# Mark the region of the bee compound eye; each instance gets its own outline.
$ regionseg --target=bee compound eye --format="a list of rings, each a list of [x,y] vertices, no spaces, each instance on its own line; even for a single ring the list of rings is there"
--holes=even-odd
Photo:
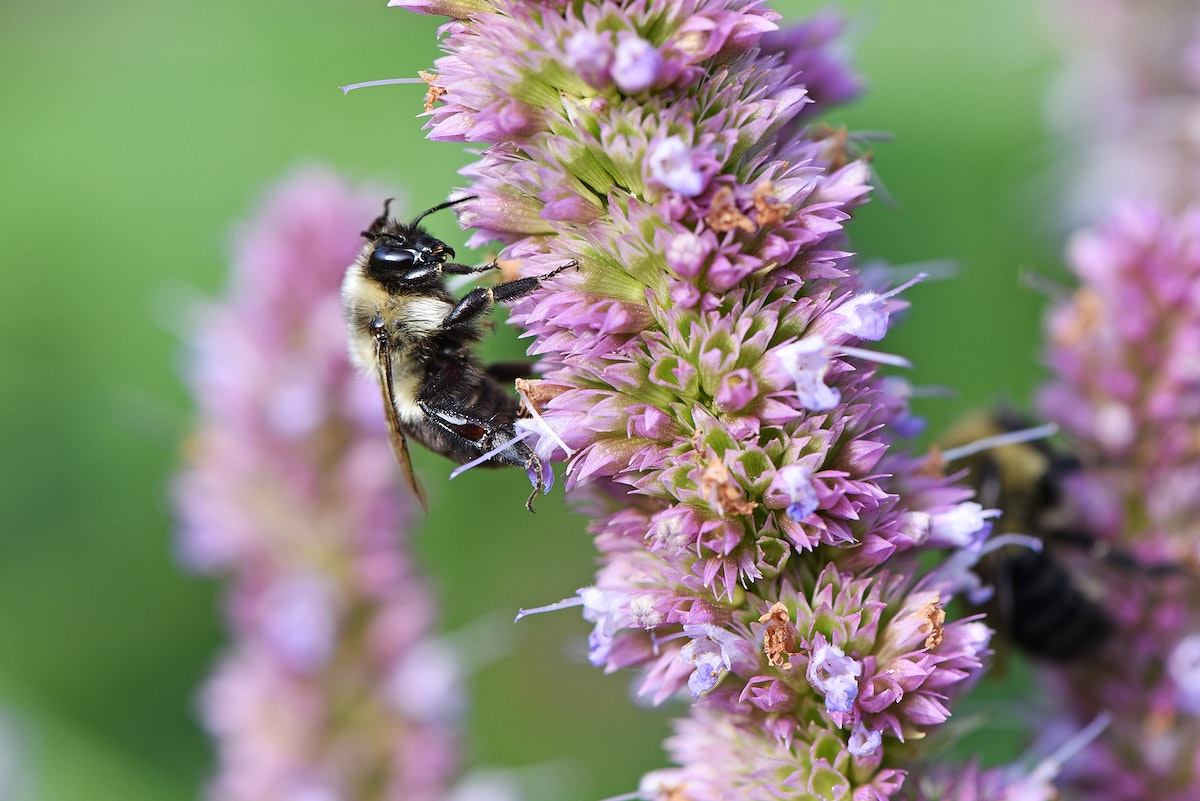
[[[410,248],[401,248],[390,246],[378,246],[372,252],[369,259],[369,267],[380,270],[390,271],[407,269],[415,264],[417,260],[417,251]]]

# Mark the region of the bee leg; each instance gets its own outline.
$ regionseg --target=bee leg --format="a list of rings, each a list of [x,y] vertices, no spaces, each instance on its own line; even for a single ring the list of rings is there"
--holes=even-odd
[[[495,259],[484,265],[477,267],[454,262],[450,262],[442,265],[442,272],[446,274],[455,275],[467,275],[487,272],[499,269],[499,261]]]
[[[479,287],[472,290],[457,303],[446,316],[442,324],[443,330],[474,325],[478,319],[496,304],[521,298],[533,292],[542,282],[555,276],[566,269],[579,266],[577,260],[573,260],[541,276],[520,278],[491,287]]]
[[[553,483],[553,472],[515,430],[514,426],[475,416],[476,412],[466,412],[458,407],[445,406],[435,398],[427,397],[418,400],[418,404],[432,425],[444,432],[447,448],[438,451],[464,465],[460,470],[475,466],[496,467],[507,465],[524,468],[533,487],[525,507],[533,512],[533,501],[539,493],[545,494]]]
[[[543,463],[536,453],[530,452],[525,465],[526,471],[530,475],[533,488],[526,502],[525,506],[530,513],[536,513],[532,503],[539,494],[546,494],[553,481],[553,474],[550,472],[550,482],[546,481]]]
[[[476,267],[455,263],[440,264],[435,262],[424,262],[413,264],[392,277],[402,284],[428,285],[431,281],[439,280],[443,274],[460,275],[465,275],[485,272],[495,268],[490,264],[482,267]],[[389,234],[384,233],[378,236],[377,241],[388,238]],[[401,252],[406,252],[404,248],[395,248]],[[388,246],[383,246],[378,250],[382,250]]]
[[[1086,532],[1065,528],[1055,528],[1046,532],[1046,539],[1085,551],[1093,558],[1128,576],[1167,577],[1187,574],[1187,569],[1180,564],[1172,562],[1163,562],[1149,563],[1143,561],[1133,552],[1111,545]]]

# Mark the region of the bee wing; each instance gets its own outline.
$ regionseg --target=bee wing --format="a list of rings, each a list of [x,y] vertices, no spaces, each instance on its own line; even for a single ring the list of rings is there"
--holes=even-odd
[[[428,514],[428,505],[424,491],[414,471],[406,439],[397,416],[394,398],[390,351],[386,337],[376,337],[375,360],[380,384],[382,389],[385,411],[389,432],[389,437],[392,449],[405,477],[407,483],[419,501],[423,510]]]

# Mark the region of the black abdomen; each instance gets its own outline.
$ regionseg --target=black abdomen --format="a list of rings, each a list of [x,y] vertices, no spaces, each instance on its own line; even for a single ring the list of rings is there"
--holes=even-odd
[[[1102,606],[1083,592],[1075,583],[1065,567],[1044,551],[1020,550],[1005,559],[1003,565],[1007,586],[1001,590],[1008,596],[997,600],[1011,605],[1011,614],[1001,616],[1010,630],[1005,633],[1019,646],[1032,656],[1063,662],[1074,660],[1087,655],[1103,644],[1115,632],[1115,624]]]

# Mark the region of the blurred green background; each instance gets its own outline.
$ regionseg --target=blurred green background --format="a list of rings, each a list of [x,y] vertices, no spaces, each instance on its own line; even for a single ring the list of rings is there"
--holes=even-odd
[[[0,5],[0,241],[2,505],[0,536],[0,750],[17,749],[0,763],[19,774],[13,798],[61,801],[194,799],[211,767],[212,753],[193,720],[194,692],[223,644],[217,589],[180,571],[172,555],[172,520],[165,492],[191,412],[178,375],[189,298],[222,290],[231,225],[248,214],[267,185],[297,163],[318,161],[407,190],[411,208],[443,198],[467,157],[458,146],[424,141],[419,119],[422,87],[371,88],[342,97],[341,83],[413,74],[436,58],[435,22],[372,1],[62,2]],[[906,292],[915,305],[888,345],[915,360],[914,383],[955,388],[957,397],[921,402],[933,429],[1001,392],[1022,401],[1036,380],[1040,297],[1018,285],[1018,270],[1057,271],[1048,172],[1054,161],[1039,114],[1052,59],[1027,2],[912,0],[902,3],[845,3],[868,96],[830,120],[895,136],[876,148],[876,168],[894,201],[870,204],[850,230],[863,254],[900,263],[953,258],[960,275]],[[628,791],[643,771],[659,766],[667,717],[629,704],[628,676],[607,677],[579,662],[585,624],[573,613],[532,618],[514,629],[513,653],[475,674],[468,741],[472,763],[501,766],[543,765],[566,774],[563,797],[587,799]],[[522,476],[495,477],[475,471],[456,482],[454,492],[495,493],[496,503],[438,503],[450,490],[427,477],[433,511],[417,538],[421,556],[439,586],[445,626],[453,631],[497,610],[502,626],[516,608],[557,600],[590,582],[593,556],[581,522],[554,495],[532,519],[520,507]],[[818,7],[794,1],[780,6],[792,20]],[[418,468],[429,477],[446,463],[421,455]]]

